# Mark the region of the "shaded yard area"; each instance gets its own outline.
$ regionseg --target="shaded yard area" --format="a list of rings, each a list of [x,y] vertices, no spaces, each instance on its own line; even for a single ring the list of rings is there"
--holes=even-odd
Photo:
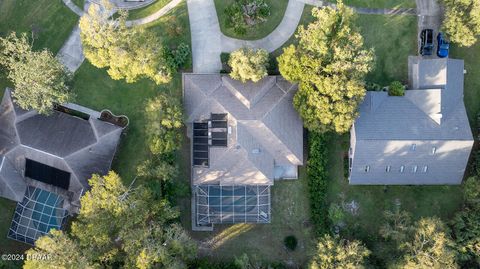
[[[479,70],[480,62],[480,44],[478,43],[470,48],[460,48],[452,45],[451,54],[452,58],[464,59],[465,63],[465,69],[467,72],[464,77],[465,81],[464,88],[464,99],[468,116],[470,121],[471,126],[474,134],[478,134],[477,128],[480,128],[479,123],[477,120],[477,116],[480,112],[480,68]]]
[[[262,38],[266,36],[274,30],[281,22],[285,12],[289,0],[264,0],[270,8],[270,14],[267,19],[267,21],[258,24],[247,28],[245,35],[240,35],[234,32],[232,28],[227,28],[227,19],[230,19],[225,12],[225,8],[226,8],[238,0],[215,0],[215,5],[220,26],[222,32],[227,36],[242,39],[249,40],[253,40]]]
[[[271,189],[272,193],[271,201],[272,211],[272,224],[255,224],[215,225],[213,232],[192,232],[191,236],[200,242],[200,256],[217,261],[229,261],[245,253],[253,260],[257,262],[281,262],[293,265],[304,265],[308,260],[314,249],[312,225],[309,221],[309,202],[307,193],[307,182],[304,168],[300,168],[300,179],[289,181],[276,181]],[[181,204],[182,222],[187,230],[191,230],[190,211],[190,199],[184,199]],[[285,237],[293,234],[298,240],[297,250],[289,251],[285,248],[283,241]]]

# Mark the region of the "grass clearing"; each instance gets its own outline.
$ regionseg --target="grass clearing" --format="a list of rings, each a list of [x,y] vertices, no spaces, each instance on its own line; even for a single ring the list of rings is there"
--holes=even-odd
[[[360,28],[361,33],[364,38],[365,46],[369,48],[374,48],[376,57],[375,69],[371,73],[367,75],[366,81],[376,83],[384,87],[394,80],[398,80],[407,83],[408,77],[408,55],[416,55],[416,49],[417,21],[415,16],[400,16],[378,15],[358,15],[357,23]]]
[[[216,261],[228,261],[245,253],[256,262],[281,262],[301,266],[305,264],[314,250],[314,246],[312,225],[309,221],[310,217],[307,183],[305,168],[301,167],[298,180],[284,181],[276,181],[271,189],[272,193],[271,201],[272,211],[272,224],[256,224],[215,225],[214,232],[192,232],[192,237],[202,242],[202,248],[201,255]],[[284,238],[293,234],[299,242],[295,251],[289,251],[284,245]],[[185,229],[191,229],[189,210],[181,210]],[[185,199],[184,205],[190,202]]]
[[[474,134],[478,134],[479,123],[477,120],[477,116],[480,112],[480,71],[478,67],[480,66],[480,40],[477,44],[469,48],[461,48],[453,45],[451,48],[450,57],[458,59],[463,59],[465,64],[465,69],[467,72],[464,78],[464,100],[468,116],[469,116],[471,127]]]
[[[58,52],[65,41],[78,21],[78,16],[67,8],[62,1],[40,0],[30,1],[32,0],[2,0],[0,3],[0,35],[4,36],[11,31],[15,31],[18,33],[25,32],[30,35],[34,32],[35,39],[33,47],[36,49],[47,48],[55,54]]]
[[[234,32],[232,28],[227,28],[227,24],[226,21],[228,18],[225,12],[226,8],[237,0],[215,0],[215,5],[220,26],[222,33],[230,37],[247,40],[253,40],[263,38],[269,34],[279,25],[283,18],[286,8],[287,8],[288,0],[264,0],[270,8],[270,15],[266,22],[260,23],[254,26],[247,28],[247,31],[245,35],[239,35]]]
[[[172,0],[156,0],[155,2],[144,7],[136,9],[129,10],[129,14],[128,19],[131,20],[143,18],[153,14],[154,13],[162,8]]]

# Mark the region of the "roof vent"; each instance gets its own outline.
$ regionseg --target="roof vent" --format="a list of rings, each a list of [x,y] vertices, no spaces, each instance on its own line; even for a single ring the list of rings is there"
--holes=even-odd
[[[262,151],[258,148],[254,148],[253,150],[252,148],[252,153],[254,154],[258,154]]]

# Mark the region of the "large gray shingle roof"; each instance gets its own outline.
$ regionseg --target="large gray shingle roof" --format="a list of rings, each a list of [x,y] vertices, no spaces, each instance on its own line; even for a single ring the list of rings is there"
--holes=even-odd
[[[401,97],[390,96],[385,92],[367,92],[364,101],[359,108],[360,114],[354,125],[357,140],[367,139],[382,140],[471,140],[472,136],[463,100],[463,61],[451,59],[421,60],[414,58],[415,62],[411,63],[412,84],[422,87],[406,91],[406,95]]]
[[[302,123],[292,104],[293,97],[296,91],[297,87],[279,76],[269,76],[256,83],[250,82],[244,83],[232,79],[226,75],[214,74],[183,74],[184,104],[187,123],[208,119],[211,113],[228,113],[228,121],[233,133],[229,137],[228,148],[215,148],[210,150],[210,168],[194,168],[194,183],[199,184],[205,183],[236,184],[273,184],[274,170],[275,165],[296,166],[303,164],[303,128]]]
[[[473,139],[463,100],[463,82],[464,72],[462,60],[448,59],[423,59],[411,56],[409,60],[409,70],[410,90],[406,90],[405,97],[390,96],[385,92],[367,92],[365,99],[359,108],[360,113],[351,131],[351,148],[350,155],[351,161],[350,184],[387,184],[410,185],[425,184],[431,185],[440,184],[460,184],[463,177],[473,143]]]
[[[71,173],[71,177],[69,190],[78,198],[81,191],[88,189],[88,180],[93,173],[106,174],[110,168],[123,128],[100,120],[92,116],[87,121],[55,110],[50,116],[39,115],[34,111],[25,111],[13,103],[9,89],[6,89],[0,108],[0,160],[4,165],[0,166],[0,195],[13,200],[20,201],[25,193],[26,183],[22,180],[25,163],[25,159],[28,158]]]

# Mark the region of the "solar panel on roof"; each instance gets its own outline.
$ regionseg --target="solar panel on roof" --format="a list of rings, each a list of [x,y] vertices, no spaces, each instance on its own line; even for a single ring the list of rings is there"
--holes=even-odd
[[[58,187],[68,190],[70,181],[70,173],[35,161],[31,160],[27,158],[25,165],[25,176],[35,180],[39,181]]]
[[[225,147],[227,146],[227,140],[212,140],[212,146]]]
[[[195,144],[194,146],[193,144],[193,148],[194,152],[197,151],[204,152],[208,152],[208,145]]]
[[[212,135],[212,139],[225,139],[226,141],[227,137],[227,132],[212,132],[211,135]]]
[[[208,123],[204,122],[195,122],[194,125],[194,129],[208,129]]]
[[[221,186],[217,185],[201,185],[196,187],[195,195],[196,203],[196,218],[199,225],[205,224],[226,223],[270,223],[270,186],[264,185]]]
[[[46,234],[52,229],[61,230],[65,222],[68,215],[68,211],[62,208],[64,199],[58,195],[54,193],[30,186],[26,189],[26,192],[22,202],[17,203],[12,223],[7,236],[8,238],[12,239],[33,245],[38,238]]]
[[[227,113],[212,113],[211,116],[211,120],[222,120],[226,121],[227,119]]]
[[[211,121],[211,127],[214,128],[227,128],[227,121]]]

